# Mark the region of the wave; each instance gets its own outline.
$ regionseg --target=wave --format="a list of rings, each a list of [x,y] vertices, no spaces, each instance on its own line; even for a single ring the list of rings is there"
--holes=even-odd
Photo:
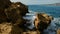
[[[56,34],[57,29],[59,29],[60,25],[59,27],[60,23],[59,25],[60,21],[60,18],[54,18],[54,21],[53,19],[49,27],[45,30],[44,29],[44,33],[52,34]]]
[[[26,17],[31,16],[34,18],[36,17],[34,17],[37,12],[35,12],[31,10],[29,10],[30,13],[25,14],[28,16]],[[56,23],[60,23],[60,16],[59,18],[57,17],[58,18],[52,17],[55,19],[51,22]],[[51,14],[47,13],[45,14],[47,14],[51,16]],[[39,13],[40,13],[40,12],[39,11]]]
[[[60,23],[60,18],[54,18],[53,22],[56,23]]]
[[[60,23],[60,16],[59,18],[55,18],[54,16],[54,21],[53,19],[50,25],[47,29],[53,31],[58,30],[56,29],[60,27],[60,25],[59,27]],[[30,20],[31,26],[27,27],[31,29],[34,27],[33,21],[34,23],[35,15],[36,12],[28,10],[31,12],[26,14],[26,18]],[[47,13],[45,14],[52,15],[48,13]]]

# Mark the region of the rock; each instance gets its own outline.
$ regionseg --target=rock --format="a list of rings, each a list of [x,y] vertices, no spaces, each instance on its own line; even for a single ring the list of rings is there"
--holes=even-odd
[[[23,16],[25,16],[27,12],[28,14],[28,7],[20,2],[18,2],[14,3],[9,1],[10,0],[7,0],[3,1],[5,0],[0,0],[1,3],[0,4],[1,5],[0,8],[0,34],[21,34],[22,31],[25,31],[26,26],[25,28],[24,24],[26,23],[26,21],[24,18],[23,20]],[[2,6],[2,4],[3,4],[3,5]]]
[[[3,3],[2,7],[0,11],[0,24],[2,22],[6,22],[6,21],[10,22],[13,21],[13,22],[17,20],[19,18],[21,18],[26,15],[27,12],[28,14],[28,7],[20,2],[16,2],[16,3],[11,2],[8,0],[6,0],[5,5],[3,2],[5,1],[3,0],[1,4]],[[8,6],[7,8],[5,7]],[[2,9],[3,8],[5,9]]]
[[[0,34],[21,34],[21,32],[25,31],[26,27],[23,25],[26,24],[26,20],[22,18],[24,17],[23,16],[27,15],[25,14],[28,13],[28,6],[21,3],[22,2],[18,2],[14,3],[9,1],[11,0],[0,0]]]
[[[6,9],[6,14],[7,12],[9,16],[9,13],[14,13],[15,15],[15,13],[21,16],[27,15],[25,14],[28,13],[28,6],[23,4],[20,2],[15,2],[17,3],[13,3],[8,7],[10,8]]]
[[[23,29],[18,26],[14,25],[10,23],[5,22],[5,23],[0,24],[0,34],[21,34],[22,31],[23,33]]]
[[[60,34],[60,29],[58,29],[57,32],[57,34]]]
[[[11,4],[10,0],[0,0],[0,23],[4,21],[5,22],[7,18],[4,11],[5,8],[9,8],[7,7]]]
[[[11,30],[12,26],[12,25],[8,23],[4,23],[0,24],[0,34],[9,34],[10,33],[12,29]]]
[[[27,12],[28,14],[28,7],[25,5],[19,2],[15,2],[17,3],[12,3],[6,10],[5,8],[5,13],[8,19],[9,20],[13,21],[13,22],[20,18],[21,18],[26,15]]]
[[[54,19],[50,16],[44,13],[41,13],[36,15],[36,20],[35,18],[34,24],[37,30],[40,30],[38,31],[43,32],[44,29],[48,29],[47,28],[51,22],[51,20],[52,20]]]
[[[40,32],[34,31],[30,31],[26,32],[21,33],[23,34],[40,34]]]
[[[0,9],[1,9],[5,8],[11,4],[10,0],[0,0]]]

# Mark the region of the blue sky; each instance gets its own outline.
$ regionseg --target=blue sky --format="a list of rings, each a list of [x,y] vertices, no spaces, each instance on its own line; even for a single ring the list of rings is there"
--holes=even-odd
[[[29,5],[35,5],[46,4],[58,3],[60,3],[60,0],[10,0],[13,2],[18,2],[16,1],[21,2],[24,4]]]

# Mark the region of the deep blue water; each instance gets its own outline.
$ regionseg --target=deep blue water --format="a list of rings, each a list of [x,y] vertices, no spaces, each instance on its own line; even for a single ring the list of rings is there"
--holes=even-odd
[[[29,12],[32,12],[29,14],[28,12],[27,16],[24,17],[31,20],[29,23],[31,23],[31,26],[28,27],[31,29],[34,27],[33,20],[34,22],[34,18],[33,15],[34,17],[34,12],[42,13],[46,13],[52,16],[53,16],[54,20],[53,19],[49,27],[45,30],[44,29],[45,34],[56,34],[57,29],[60,29],[60,6],[48,6],[36,5],[28,5]]]
[[[60,17],[59,13],[60,15],[60,6],[48,6],[36,5],[30,5],[28,6],[30,11],[31,10],[34,12],[43,12],[53,15],[53,17]]]

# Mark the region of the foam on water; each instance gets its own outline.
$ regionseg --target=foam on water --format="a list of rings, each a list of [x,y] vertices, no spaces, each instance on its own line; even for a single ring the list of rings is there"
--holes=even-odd
[[[44,31],[45,33],[52,34],[56,34],[56,30],[60,28],[60,17],[58,18],[59,17],[55,18],[54,16],[54,21],[53,19],[49,27],[45,30]],[[29,25],[28,28],[33,29],[34,25],[34,20],[36,17],[35,16],[35,12],[31,11],[29,12],[31,13],[25,14],[27,15],[23,18],[28,19],[31,21],[28,23],[31,23],[30,27]],[[46,13],[49,15],[52,15],[48,13]]]
[[[54,20],[53,19],[50,25],[46,30],[45,33],[48,34],[56,34],[56,30],[60,28],[60,14],[59,16],[60,12],[60,6],[46,6],[34,5],[29,5],[29,11],[32,12],[37,13],[35,12],[41,13],[45,13],[49,15],[53,16]]]
[[[60,18],[54,18],[54,19],[51,23],[49,27],[45,30],[44,31],[45,33],[52,34],[56,34],[57,29],[59,29],[60,25],[59,27],[60,23],[59,25],[60,21]]]

